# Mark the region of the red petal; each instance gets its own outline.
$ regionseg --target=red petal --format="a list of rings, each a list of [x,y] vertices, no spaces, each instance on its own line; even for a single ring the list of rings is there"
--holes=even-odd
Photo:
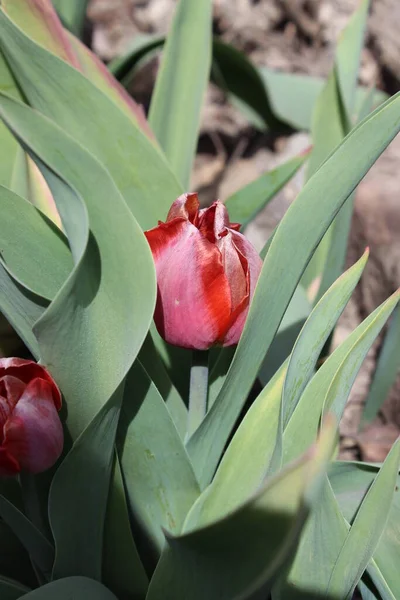
[[[199,202],[197,193],[187,193],[178,197],[178,198],[172,205],[168,213],[167,217],[166,222],[169,222],[174,219],[179,217],[188,220],[192,223],[196,224],[197,217],[199,209]]]
[[[155,315],[155,321],[160,334],[169,343],[184,347],[198,349],[207,349],[219,340],[224,333],[230,321],[231,303],[229,285],[225,275],[219,250],[199,233],[195,226],[186,220],[179,218],[159,226],[145,233],[151,248],[156,265],[158,288],[158,297]]]
[[[27,385],[11,416],[7,421],[4,427],[4,441],[1,447],[19,464],[21,469],[34,473],[45,471],[55,463],[61,454],[63,446],[63,429],[54,402],[51,384],[41,378],[36,378]]]
[[[232,244],[236,249],[238,256],[242,256],[242,266],[247,262],[247,271],[246,275],[247,281],[247,294],[242,300],[240,304],[236,306],[232,313],[231,320],[223,341],[223,346],[229,346],[238,343],[243,329],[248,312],[249,307],[262,266],[262,261],[252,244],[239,232],[231,231]]]
[[[34,361],[12,357],[10,358],[4,358],[0,359],[0,378],[6,375],[11,375],[26,383],[28,383],[34,379],[39,377],[49,382],[52,388],[53,400],[57,410],[60,410],[62,403],[60,390],[49,373],[45,368]]]
[[[208,208],[199,211],[198,227],[201,232],[209,241],[214,242],[226,234],[229,227],[229,216],[226,207],[221,202],[216,201]]]
[[[0,443],[3,438],[3,427],[26,387],[26,384],[20,380],[7,374],[0,379]]]

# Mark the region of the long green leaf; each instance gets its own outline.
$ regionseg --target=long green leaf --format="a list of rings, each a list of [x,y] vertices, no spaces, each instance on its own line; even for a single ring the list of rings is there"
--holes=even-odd
[[[308,156],[309,152],[307,151],[296,157],[291,159],[270,172],[265,173],[258,178],[235,193],[226,200],[226,205],[229,212],[230,221],[240,223],[243,230],[294,175],[303,164]]]
[[[400,353],[400,308],[397,307],[388,326],[388,330],[385,337],[379,356],[376,368],[364,407],[362,418],[361,426],[364,426],[375,418],[380,408],[387,397],[391,387],[394,383],[399,369],[400,363],[399,357]]]
[[[262,587],[268,592],[274,577],[286,564],[298,542],[298,537],[309,511],[319,497],[324,471],[332,453],[336,430],[332,421],[324,430],[316,449],[310,451],[298,461],[268,481],[245,503],[219,520],[210,522],[199,529],[186,529],[183,535],[176,537],[168,536],[167,544],[149,587],[148,600],[187,598],[194,600],[231,600],[249,597]],[[188,527],[192,520],[188,517]],[[192,510],[196,512],[196,504]]]
[[[67,2],[64,0],[53,0],[53,3],[63,23],[67,26],[69,30],[77,36],[81,37],[83,33],[83,28],[85,19],[88,0],[68,0]]]
[[[161,396],[140,363],[136,361],[129,374],[126,385],[117,442],[130,510],[151,549],[157,556],[160,552],[165,542],[163,528],[174,534],[179,533],[187,513],[199,494],[199,488],[186,451]]]
[[[48,579],[50,576],[54,559],[54,547],[44,536],[27,518],[24,514],[3,496],[0,496],[0,516],[6,522],[28,552],[31,558],[35,564],[46,577]]]
[[[164,218],[171,204],[182,191],[161,154],[142,132],[121,111],[115,104],[81,74],[72,67],[48,52],[30,39],[9,19],[3,9],[0,9],[0,31],[2,48],[18,81],[31,104],[53,120],[70,135],[87,148],[104,164],[143,229],[147,229],[157,224],[157,220]],[[29,65],[26,60],[26,56],[30,56]]]
[[[286,213],[275,234],[265,260],[243,332],[226,379],[217,400],[212,407],[201,425],[188,442],[188,448],[199,479],[203,487],[212,477],[232,428],[238,416],[264,357],[270,345],[292,295],[309,259],[327,228],[337,212],[376,159],[400,129],[400,95],[396,95],[356,127],[310,180]],[[284,272],[290,273],[290,277],[281,277]]]
[[[372,555],[379,542],[387,522],[391,505],[400,462],[400,440],[393,447],[365,497],[356,516],[349,533],[341,550],[330,578],[327,592],[346,600],[350,600],[354,590]]]
[[[308,177],[313,174],[351,128],[352,122],[360,59],[369,7],[369,0],[362,0],[341,36],[337,49],[335,65],[317,102],[312,124],[312,133],[313,149],[309,164]],[[316,252],[305,275],[304,282],[306,286],[312,283],[315,278],[322,278],[318,291],[317,298],[319,298],[337,278],[343,269],[345,261],[348,237],[353,209],[353,198],[349,198],[337,216]]]
[[[194,523],[190,522],[190,527],[198,526],[222,517],[238,507],[250,497],[262,484],[270,469],[277,440],[279,435],[281,396],[287,365],[287,361],[270,381],[254,402],[241,423],[227,449],[211,484],[203,493],[196,506]]]
[[[360,278],[368,258],[368,251],[366,251],[359,261],[341,276],[330,288],[312,311],[297,340],[290,357],[283,390],[284,426],[285,428],[295,409],[303,391],[314,373],[315,366],[321,351],[332,330],[350,298],[352,293]]]
[[[368,566],[368,572],[384,600],[393,600],[399,597],[400,591],[400,581],[398,575],[398,567],[400,556],[398,541],[400,533],[400,496],[399,489],[400,479],[398,478],[389,515],[388,522],[374,554],[374,560]],[[339,462],[334,464],[329,475],[331,483],[343,513],[348,522],[353,522],[357,514],[362,501],[372,484],[380,467],[373,465],[362,463]],[[381,514],[379,509],[376,514]]]
[[[114,463],[113,480],[110,490],[105,525],[104,557],[103,568],[103,582],[117,594],[119,598],[131,597],[137,600],[145,598],[148,585],[148,578],[143,566],[132,534],[129,514],[120,464],[116,454]]]
[[[284,432],[284,461],[291,460],[304,450],[314,438],[318,429],[322,413],[325,405],[327,409],[332,408],[340,418],[357,373],[367,352],[397,304],[399,297],[397,292],[367,317],[329,357],[320,368],[306,387]]]
[[[209,76],[211,57],[212,0],[179,0],[168,37],[163,51],[163,55],[152,98],[149,114],[149,122],[173,170],[185,189],[189,186],[192,165],[196,150],[201,108]]]

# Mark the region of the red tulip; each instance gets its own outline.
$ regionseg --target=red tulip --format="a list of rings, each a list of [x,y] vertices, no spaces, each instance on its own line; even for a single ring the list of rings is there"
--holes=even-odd
[[[55,382],[45,368],[33,361],[16,358],[2,358],[0,362],[0,475],[15,475],[22,470],[32,473],[39,473],[51,467],[60,456],[63,446],[63,430],[58,414],[61,407],[61,394]]]
[[[169,343],[182,347],[203,350],[215,345],[229,346],[237,343],[240,337],[257,280],[263,263],[253,246],[238,230],[240,225],[231,223],[225,206],[217,200],[208,208],[200,210],[197,193],[181,195],[172,205],[165,222],[145,233],[153,254],[157,273],[158,295],[154,318],[159,334]]]

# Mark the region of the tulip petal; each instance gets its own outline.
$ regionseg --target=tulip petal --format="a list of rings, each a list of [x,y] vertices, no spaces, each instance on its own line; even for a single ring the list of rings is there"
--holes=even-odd
[[[230,321],[231,307],[231,300],[228,280],[224,272],[221,254],[217,247],[204,238],[196,227],[183,218],[176,218],[145,233],[153,254],[157,271],[158,293],[155,321],[160,334],[168,343],[188,348],[207,349],[222,338]]]
[[[3,451],[5,451],[18,462],[21,469],[33,473],[39,473],[51,467],[60,456],[63,446],[63,432],[62,427],[53,398],[52,385],[43,379],[35,378],[27,385],[24,392],[16,405],[12,414],[4,426],[4,440],[2,446]]]
[[[27,384],[35,378],[40,378],[46,380],[51,385],[54,403],[57,409],[60,410],[62,403],[60,391],[52,378],[48,372],[44,367],[33,361],[12,357],[10,358],[4,358],[0,359],[0,378],[4,377],[4,375],[10,375],[15,377]]]
[[[197,193],[185,193],[180,196],[175,200],[170,209],[168,213],[166,222],[169,222],[174,219],[179,217],[190,221],[190,222],[195,224],[199,208],[199,202]]]
[[[241,258],[242,265],[247,264],[247,271],[246,275],[247,287],[247,295],[242,299],[241,303],[234,308],[231,317],[231,321],[224,337],[223,346],[229,346],[238,343],[241,335],[248,312],[250,303],[262,266],[262,261],[254,248],[243,235],[235,231],[230,232],[232,245],[235,249],[237,253]],[[230,280],[232,287],[232,278]]]
[[[3,427],[22,394],[26,387],[26,384],[17,378],[9,375],[5,375],[0,380],[0,443],[3,438]]]

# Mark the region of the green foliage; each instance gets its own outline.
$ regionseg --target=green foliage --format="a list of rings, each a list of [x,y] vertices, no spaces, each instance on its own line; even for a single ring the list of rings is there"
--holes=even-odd
[[[352,193],[366,172],[400,130],[400,95],[393,96],[368,115],[370,97],[356,86],[368,1],[361,2],[338,46],[335,67],[326,82],[257,69],[241,52],[211,36],[211,1],[179,0],[164,50],[150,110],[151,129],[138,106],[83,44],[63,28],[48,0],[3,0],[0,9],[0,139],[6,155],[0,169],[0,309],[36,359],[46,366],[62,390],[65,448],[58,464],[48,473],[9,483],[0,480],[0,596],[6,600],[59,598],[141,600],[253,600],[350,599],[357,585],[365,599],[400,598],[399,557],[399,443],[395,444],[382,467],[333,461],[339,423],[355,377],[368,350],[393,313],[364,419],[373,418],[398,368],[398,292],[364,320],[320,366],[320,356],[366,265],[367,252],[347,271],[341,274],[350,217]],[[201,106],[211,67],[214,79],[260,128],[309,127],[312,112],[313,149],[264,174],[226,200],[231,219],[246,227],[309,158],[307,183],[264,247],[262,270],[238,348],[212,350],[207,412],[195,432],[188,431],[187,388],[189,380],[188,351],[166,347],[152,325],[157,289],[154,262],[143,232],[165,218],[170,205],[188,184],[197,143]],[[163,43],[162,38],[138,39],[128,55],[111,66],[125,84],[140,63]],[[85,3],[55,3],[65,25],[75,34],[81,34]],[[320,284],[313,309],[303,290],[317,277]]]

